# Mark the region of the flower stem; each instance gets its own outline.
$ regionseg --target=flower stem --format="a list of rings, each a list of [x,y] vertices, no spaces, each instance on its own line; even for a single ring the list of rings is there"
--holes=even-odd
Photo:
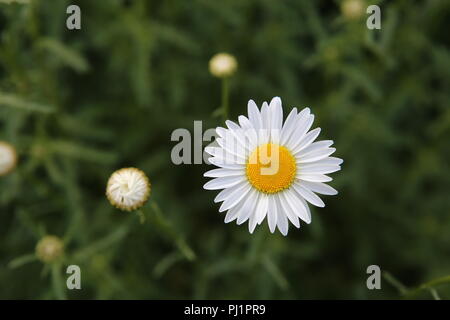
[[[441,299],[436,289],[432,288],[429,289],[429,290],[434,300],[441,300]]]
[[[31,254],[24,255],[16,258],[9,262],[8,267],[12,269],[13,269],[37,260],[35,253],[31,253]]]
[[[190,261],[194,260],[196,256],[192,249],[189,247],[183,237],[181,237],[178,233],[173,227],[171,223],[166,219],[160,208],[156,202],[152,200],[151,205],[154,214],[153,216],[155,224],[163,230],[166,235],[174,240],[177,247],[186,259]]]
[[[383,274],[382,274],[386,281],[388,282],[394,287],[398,290],[401,295],[405,295],[408,291],[409,289],[404,285],[397,279],[391,274],[388,272],[383,272]]]
[[[287,290],[289,287],[289,283],[279,268],[268,255],[267,255],[263,258],[262,263],[266,270],[272,277],[277,285],[283,290]]]
[[[225,122],[228,118],[229,110],[229,87],[228,78],[226,77],[225,76],[222,80],[222,113],[223,119]]]
[[[439,298],[435,289],[434,288],[435,286],[440,285],[446,283],[450,283],[450,275],[442,277],[430,281],[425,283],[410,291],[405,295],[408,297],[412,297],[416,295],[423,290],[429,290],[434,299]]]
[[[138,215],[140,220],[140,224],[144,224],[146,220],[146,217],[144,211],[142,209],[138,209],[137,212]]]
[[[61,264],[57,263],[53,263],[51,266],[51,274],[53,290],[55,295],[57,299],[61,300],[65,300],[66,298],[65,290],[61,273]]]

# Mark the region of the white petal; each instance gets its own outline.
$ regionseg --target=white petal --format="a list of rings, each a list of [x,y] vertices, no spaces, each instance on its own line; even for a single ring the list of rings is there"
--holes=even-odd
[[[311,222],[311,212],[309,207],[306,201],[302,198],[298,198],[303,205],[306,210],[306,213],[309,218],[309,222],[306,223],[309,223]]]
[[[336,149],[334,148],[323,148],[325,149],[320,149],[302,156],[300,156],[299,163],[308,163],[316,161],[323,159],[327,157],[336,151]]]
[[[288,227],[289,225],[287,217],[285,213],[284,213],[280,202],[277,199],[277,225],[280,232],[285,236],[287,235],[288,231]]]
[[[254,189],[252,189],[249,194],[248,194],[244,204],[238,216],[237,223],[239,225],[247,221],[251,214],[254,214],[254,211],[256,206],[258,202],[259,192]]]
[[[344,161],[342,159],[335,157],[329,157],[327,158],[322,160],[319,162],[325,165],[341,165]]]
[[[228,188],[237,184],[240,182],[245,181],[245,177],[241,176],[230,176],[228,177],[224,177],[216,178],[207,182],[204,186],[204,189],[208,190],[212,190],[223,189]]]
[[[287,197],[286,196],[285,192],[280,192],[279,194],[281,206],[282,206],[284,212],[289,220],[295,227],[299,228],[300,226],[299,220],[298,217],[295,212],[295,208],[291,207],[290,203]]]
[[[279,138],[278,140],[282,127],[283,115],[282,104],[281,99],[278,97],[274,97],[271,101],[269,105],[269,107],[271,114],[271,134],[274,135],[273,139],[274,143],[279,143]]]
[[[238,157],[235,155],[225,152],[223,152],[223,155],[218,154],[207,160],[211,162],[212,159],[214,159],[215,163],[219,163],[223,165],[227,165],[232,164],[230,165],[238,164],[242,166],[246,164],[246,160],[243,158]]]
[[[244,203],[244,201],[241,201],[238,205],[229,210],[226,215],[225,218],[224,222],[227,223],[228,223],[235,220],[237,218],[240,211]]]
[[[309,107],[306,107],[302,109],[298,114],[298,119],[299,119],[304,116],[309,115],[311,111]]]
[[[296,177],[297,179],[302,180],[313,182],[329,182],[333,180],[331,177],[321,174],[306,174],[298,173]]]
[[[313,163],[308,163],[300,165],[299,171],[303,173],[304,174],[327,174],[335,172],[340,170],[341,168],[340,166],[332,165],[324,165],[318,164],[315,162],[311,162]]]
[[[204,173],[204,177],[210,177],[214,178],[230,176],[237,176],[239,175],[244,176],[245,174],[245,170],[233,170],[229,169],[219,168],[218,169],[214,169],[206,172]]]
[[[314,120],[314,115],[305,113],[297,122],[297,127],[296,129],[291,136],[288,142],[287,141],[287,145],[291,150],[295,149],[304,136],[308,131],[312,125],[312,124]]]
[[[304,186],[308,188],[312,191],[318,193],[326,195],[335,195],[339,192],[332,187],[323,183],[318,182],[300,181],[299,184]]]
[[[267,103],[268,102],[264,102],[262,106],[261,113],[263,125],[262,130],[258,133],[260,133],[260,143],[267,143],[269,142],[271,126],[271,112],[269,112],[269,107]]]
[[[267,201],[267,195],[263,193],[259,193],[257,202],[255,205],[254,212],[250,214],[248,226],[248,229],[251,234],[253,233],[257,224],[259,224],[259,220],[264,219],[265,215],[266,215],[268,202]],[[261,218],[263,215],[262,219]]]
[[[301,157],[318,150],[325,149],[329,147],[333,144],[333,141],[331,140],[321,140],[323,141],[318,141],[311,144],[296,155],[297,157]]]
[[[235,123],[229,120],[228,119],[225,123],[230,130],[229,131],[229,135],[226,135],[227,139],[236,139],[238,143],[240,143],[243,148],[248,149],[249,145],[248,144],[245,140],[244,130],[238,125]]]
[[[320,133],[321,129],[322,128],[316,128],[307,133],[298,145],[293,151],[293,153],[294,155],[307,147],[317,138]]]
[[[333,157],[328,157],[310,164],[304,164],[303,166],[312,165],[316,165],[333,166],[340,166],[343,162],[343,160],[339,158]]]
[[[309,209],[305,203],[301,201],[302,199],[295,191],[291,189],[288,189],[284,191],[286,198],[291,206],[295,211],[295,214],[301,219],[305,222],[309,224],[311,221],[311,215]]]
[[[268,201],[269,196],[266,194],[261,193],[259,201],[257,208],[256,209],[256,218],[258,226],[260,224],[261,224],[265,217],[266,217],[268,209],[268,205],[269,199]]]
[[[273,98],[269,106],[270,107],[272,112],[271,123],[271,141],[274,143],[279,144],[281,135],[283,120],[283,112],[281,99],[278,97],[274,97],[276,98]]]
[[[269,228],[271,233],[274,233],[276,227],[277,221],[277,207],[276,203],[275,198],[272,194],[268,199],[268,222]]]
[[[254,128],[258,130],[258,129],[262,128],[262,118],[260,113],[256,104],[253,100],[249,100],[248,105],[248,114],[250,122],[253,124]]]
[[[226,120],[225,123],[227,127],[228,127],[230,131],[234,130],[238,130],[242,128],[237,124],[234,122],[230,120]]]
[[[221,137],[225,137],[227,134],[228,130],[224,128],[220,127],[217,127],[216,129],[216,133]]]
[[[228,151],[221,147],[217,147],[207,146],[209,147],[205,147],[205,152],[211,155],[219,160],[222,160],[227,163],[246,163],[245,158],[244,156],[243,156],[228,152]],[[220,137],[218,140],[221,139]]]
[[[320,207],[324,207],[325,205],[323,201],[315,194],[311,191],[300,184],[294,183],[293,186],[294,190],[302,197],[310,203],[316,206]]]
[[[238,118],[238,121],[241,128],[245,130],[246,129],[252,129],[253,127],[251,123],[248,118],[242,115],[241,114]]]
[[[233,135],[232,138],[228,139],[220,138],[216,139],[216,141],[220,147],[228,153],[234,155],[239,158],[241,159],[245,159],[247,155],[247,151],[239,142]],[[206,147],[205,150],[206,152]]]
[[[239,190],[239,192],[245,192],[243,191],[250,187],[251,189],[251,185],[247,182],[249,181],[243,181],[232,187],[224,189],[225,190],[220,191],[218,195],[215,197],[214,201],[215,203],[223,201],[227,199],[231,193],[236,192],[234,191]]]
[[[244,131],[242,131],[247,140],[246,140],[246,144],[248,140],[248,146],[250,150],[254,149],[257,145],[258,141],[257,133],[255,129],[251,123],[247,118],[243,116],[239,116],[239,122]]]
[[[217,153],[217,150],[215,149],[221,149],[217,147],[208,146],[206,147],[205,147],[204,151],[209,154],[213,156]]]
[[[295,127],[297,116],[297,109],[293,108],[289,114],[283,126],[280,136],[280,142],[282,145],[286,144],[292,133],[295,129],[297,127]]]
[[[240,188],[233,191],[235,192],[230,193],[226,199],[223,202],[219,209],[219,213],[230,209],[236,205],[246,196],[250,196],[251,194],[249,193],[252,188],[250,184],[249,184],[243,188]]]
[[[241,170],[245,168],[244,164],[240,163],[228,163],[226,162],[222,159],[212,157],[207,160],[213,165],[223,168],[235,170]]]
[[[249,218],[248,229],[250,234],[254,234],[253,233],[256,227],[257,223],[256,213],[253,213]]]
[[[311,112],[310,108],[307,107],[303,109],[298,113],[296,120],[295,128],[296,126],[296,128],[300,126],[302,122],[307,121],[307,120],[309,117]]]
[[[227,223],[234,221],[237,217],[238,213],[237,210],[233,210],[237,207],[234,208],[228,211],[225,217],[224,222]]]

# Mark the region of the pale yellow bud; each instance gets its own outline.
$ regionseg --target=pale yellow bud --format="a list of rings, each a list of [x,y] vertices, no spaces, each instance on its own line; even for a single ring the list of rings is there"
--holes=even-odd
[[[16,167],[17,161],[17,154],[15,148],[11,145],[5,142],[0,141],[0,177],[9,173]]]
[[[62,240],[56,236],[48,235],[42,238],[38,243],[36,247],[36,255],[42,262],[47,263],[55,262],[57,260],[63,255],[64,251],[64,245]]]
[[[344,0],[341,4],[341,11],[345,18],[346,18],[350,20],[356,20],[360,18],[364,13],[365,9],[365,4],[363,0]]]
[[[232,75],[236,72],[237,68],[237,61],[234,56],[227,53],[218,53],[211,58],[209,62],[209,69],[212,75],[220,78],[224,78],[228,77]]]

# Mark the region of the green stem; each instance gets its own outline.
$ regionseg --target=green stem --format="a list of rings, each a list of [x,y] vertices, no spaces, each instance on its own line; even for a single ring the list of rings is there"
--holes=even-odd
[[[421,292],[425,290],[429,291],[432,296],[435,300],[441,300],[435,288],[433,287],[446,283],[450,283],[450,275],[431,280],[415,288],[410,289],[405,286],[396,279],[388,272],[384,272],[383,275],[386,281],[387,281],[393,286],[399,290],[400,294],[406,298],[411,298],[415,296]]]
[[[51,271],[52,285],[54,293],[57,299],[61,300],[65,300],[66,298],[65,290],[61,273],[61,264],[57,263],[53,263],[51,266]]]
[[[392,275],[388,272],[383,272],[383,276],[387,282],[388,282],[394,287],[398,290],[401,295],[405,295],[408,291],[408,288],[404,285]]]
[[[157,226],[159,226],[161,230],[163,230],[165,234],[174,240],[177,247],[184,256],[190,261],[195,260],[195,254],[191,248],[187,244],[183,238],[174,229],[172,225],[165,217],[157,203],[154,200],[150,203],[154,213],[154,221]]]
[[[435,299],[438,297],[436,291],[433,292],[435,286],[440,285],[446,283],[450,283],[450,275],[442,277],[435,279],[434,279],[421,285],[407,293],[406,296],[411,297],[416,295],[419,293],[424,290],[429,290]]]
[[[144,224],[146,220],[146,218],[145,214],[142,209],[138,209],[137,211],[138,217],[139,215],[140,223],[143,224]]]
[[[229,88],[228,77],[227,79],[226,77],[222,79],[222,115],[225,122],[228,118],[229,110]]]
[[[24,255],[16,258],[11,261],[8,265],[8,267],[12,269],[22,266],[31,262],[37,261],[37,258],[34,252],[30,254]]]
[[[436,289],[432,288],[429,289],[429,290],[434,300],[441,300],[441,299]]]
[[[283,290],[287,290],[289,287],[289,283],[279,268],[268,255],[267,255],[263,258],[262,263],[266,270],[272,277],[277,285]]]

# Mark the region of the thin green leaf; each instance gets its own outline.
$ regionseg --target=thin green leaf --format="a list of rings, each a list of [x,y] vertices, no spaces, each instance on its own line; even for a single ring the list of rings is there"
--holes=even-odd
[[[14,269],[22,266],[31,262],[37,261],[37,258],[35,254],[33,253],[29,254],[27,254],[16,258],[9,262],[8,266],[10,269]]]
[[[19,96],[14,94],[4,93],[0,92],[0,105],[32,112],[50,113],[55,112],[55,108],[51,106],[34,102],[28,101]]]

